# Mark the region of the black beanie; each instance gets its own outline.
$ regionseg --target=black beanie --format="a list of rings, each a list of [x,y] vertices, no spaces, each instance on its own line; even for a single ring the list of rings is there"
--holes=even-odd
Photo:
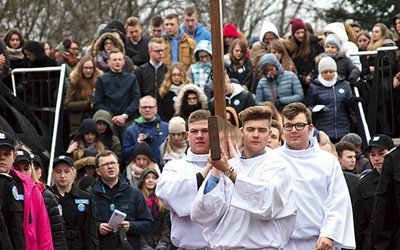
[[[36,56],[36,60],[39,61],[40,61],[44,60],[46,56],[45,51],[42,45],[40,45],[40,43],[36,41],[28,41],[24,44],[22,52],[23,51],[24,55],[25,54],[24,50],[27,50]]]
[[[132,153],[132,154],[131,158],[129,162],[133,161],[136,156],[140,154],[141,154],[148,156],[155,164],[156,162],[156,161],[152,153],[151,149],[147,143],[146,142],[142,142],[137,145]]]

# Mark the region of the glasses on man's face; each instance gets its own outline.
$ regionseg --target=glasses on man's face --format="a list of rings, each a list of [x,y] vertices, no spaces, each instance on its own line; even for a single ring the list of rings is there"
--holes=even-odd
[[[170,75],[173,77],[179,77],[183,76],[179,73],[175,73]]]
[[[145,110],[146,109],[150,109],[150,110],[155,108],[157,106],[142,106],[139,108]]]
[[[109,162],[99,165],[99,167],[109,167],[107,166],[113,167],[117,165],[119,163],[112,161],[110,162]]]
[[[163,53],[164,53],[164,50],[162,49],[158,50],[154,50],[152,51],[158,54]]]
[[[283,124],[283,129],[286,131],[292,131],[293,127],[295,127],[297,131],[300,131],[304,129],[305,127],[306,126],[310,124],[306,123],[298,123],[294,124],[286,123],[287,124]]]

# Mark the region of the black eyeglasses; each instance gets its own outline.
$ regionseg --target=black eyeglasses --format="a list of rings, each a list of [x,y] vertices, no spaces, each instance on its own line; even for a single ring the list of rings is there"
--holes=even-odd
[[[287,124],[283,124],[283,129],[286,131],[292,131],[293,127],[295,127],[297,131],[300,131],[304,129],[305,127],[306,126],[310,124],[306,123],[298,123],[294,124],[286,123]]]
[[[117,165],[118,163],[113,161],[111,162],[109,162],[99,165],[99,167],[106,167],[110,166],[113,167]]]
[[[157,106],[142,106],[138,108],[143,109],[145,110],[146,109],[153,109]]]

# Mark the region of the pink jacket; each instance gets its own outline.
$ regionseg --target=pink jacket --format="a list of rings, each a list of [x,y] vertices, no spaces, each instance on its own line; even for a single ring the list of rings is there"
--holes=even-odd
[[[13,169],[11,169],[10,174],[16,178],[21,180],[24,190],[24,208],[23,223],[24,233],[26,244],[27,250],[53,250],[52,236],[50,224],[46,208],[44,202],[42,194],[38,188],[33,182],[31,178],[20,172]]]

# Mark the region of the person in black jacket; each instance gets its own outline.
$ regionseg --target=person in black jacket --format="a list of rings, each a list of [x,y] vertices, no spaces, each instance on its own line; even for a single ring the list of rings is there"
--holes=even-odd
[[[119,173],[119,166],[117,156],[112,151],[106,150],[97,154],[95,158],[96,171],[100,178],[89,191],[96,203],[97,227],[99,230],[99,237],[100,249],[115,250],[121,242],[118,242],[118,235],[122,232],[115,233],[119,230],[124,230],[127,236],[127,240],[133,249],[141,249],[140,236],[151,232],[152,228],[153,220],[145,200],[140,190],[130,185]],[[115,228],[108,223],[114,210],[118,210],[126,214],[125,219]]]
[[[356,247],[358,250],[367,249],[367,250],[372,249],[372,230],[376,231],[373,224],[371,224],[371,219],[373,212],[375,199],[378,183],[383,167],[384,161],[384,157],[394,146],[392,139],[386,135],[379,134],[374,136],[370,139],[368,147],[364,150],[369,153],[369,157],[373,167],[372,171],[360,179],[356,186],[356,196],[353,208],[354,214],[354,220],[356,243]],[[390,247],[383,247],[377,249],[395,249]],[[396,216],[389,218],[394,221]],[[386,233],[382,232],[382,236]],[[383,192],[379,193],[383,195]]]
[[[17,86],[17,90],[20,92],[27,93],[26,99],[31,99],[34,104],[41,106],[47,106],[53,104],[50,100],[53,96],[56,89],[56,85],[52,84],[49,91],[42,86],[50,80],[58,80],[58,74],[54,72],[49,74],[46,72],[40,71],[42,72],[32,72],[26,74],[26,80],[28,80],[27,84]],[[44,49],[39,42],[35,41],[27,41],[24,45],[22,50],[24,54],[27,59],[27,68],[36,68],[58,66],[56,60],[47,56],[46,55]],[[21,80],[24,80],[23,76]],[[23,92],[23,87],[25,89]]]
[[[18,198],[14,192],[16,189],[16,183],[13,177],[5,174],[0,174],[0,249],[12,249],[21,250],[26,249],[22,223],[23,210],[21,204],[17,201]],[[3,155],[2,147],[0,144],[0,155]]]
[[[70,157],[62,155],[54,159],[52,176],[56,184],[52,187],[61,204],[63,213],[63,217],[65,221],[67,244],[69,250],[95,250],[99,249],[96,222],[95,202],[89,193],[75,185],[74,181],[76,174],[73,161]]]
[[[168,70],[168,68],[165,64],[161,63],[164,56],[164,39],[155,37],[148,42],[148,52],[150,56],[150,60],[148,62],[141,65],[135,70],[135,74],[137,77],[140,89],[140,96],[142,97],[148,95],[155,97],[157,96],[157,93],[161,85]]]
[[[400,240],[398,236],[400,231],[400,220],[399,216],[400,198],[399,193],[400,187],[399,183],[400,171],[398,160],[400,159],[400,146],[397,146],[394,150],[390,151],[385,157],[380,178],[377,185],[375,203],[371,221],[372,241],[372,245],[373,249],[400,249]]]

